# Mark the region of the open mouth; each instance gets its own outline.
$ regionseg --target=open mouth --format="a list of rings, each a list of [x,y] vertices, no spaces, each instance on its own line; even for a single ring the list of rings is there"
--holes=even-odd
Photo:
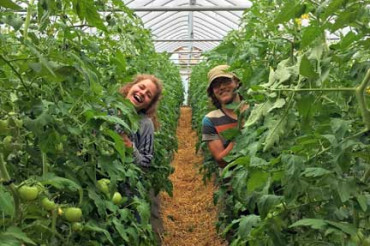
[[[143,98],[139,95],[138,94],[134,94],[133,96],[134,100],[138,103],[142,103],[143,102]]]

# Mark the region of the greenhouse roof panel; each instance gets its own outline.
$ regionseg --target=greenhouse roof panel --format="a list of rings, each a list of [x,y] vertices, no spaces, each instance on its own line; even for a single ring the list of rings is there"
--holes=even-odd
[[[209,50],[218,45],[228,32],[238,28],[240,20],[244,10],[252,5],[251,2],[243,0],[148,0],[137,0],[133,1],[124,1],[128,7],[134,10],[139,17],[143,20],[144,26],[152,31],[155,47],[158,52],[166,51],[171,53],[182,48],[188,48],[195,47],[203,51]]]

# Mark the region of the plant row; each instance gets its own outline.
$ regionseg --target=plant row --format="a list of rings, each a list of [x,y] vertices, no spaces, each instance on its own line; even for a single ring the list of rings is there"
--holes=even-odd
[[[219,214],[218,228],[232,245],[370,245],[370,144],[369,140],[370,120],[369,24],[370,8],[364,1],[345,1],[341,0],[323,1],[264,1],[253,1],[253,6],[244,13],[239,29],[229,33],[220,45],[206,55],[206,60],[193,69],[190,84],[190,102],[193,109],[193,127],[201,134],[201,119],[211,108],[206,93],[208,71],[217,64],[229,64],[243,83],[238,92],[243,98],[242,104],[249,104],[249,109],[238,116],[241,128],[223,135],[236,143],[231,154],[225,158],[230,163],[220,174],[221,183],[214,199],[224,207]],[[214,162],[206,161],[202,168],[206,178],[216,174],[218,169]],[[203,142],[200,146],[204,149],[208,161],[207,146]],[[229,105],[237,110],[239,105]]]
[[[168,177],[172,170],[170,162],[177,145],[174,136],[183,90],[178,69],[170,62],[167,55],[155,52],[150,32],[144,28],[140,19],[119,0],[105,1],[84,0],[80,1],[61,0],[23,1],[7,1],[0,2],[0,182],[0,243],[9,245],[155,245],[154,232],[149,222],[150,210],[149,190],[154,190],[157,194],[161,189],[171,193],[172,187]],[[155,159],[148,171],[144,172],[133,163],[131,149],[125,147],[121,138],[115,131],[114,125],[119,124],[127,133],[138,130],[138,117],[131,103],[118,93],[118,88],[139,73],[153,74],[163,81],[164,93],[158,114],[161,127],[155,136]],[[114,115],[108,114],[108,109],[121,113]]]

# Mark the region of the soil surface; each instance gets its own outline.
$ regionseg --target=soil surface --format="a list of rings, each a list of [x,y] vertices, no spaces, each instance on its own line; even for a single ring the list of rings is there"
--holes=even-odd
[[[177,132],[179,147],[172,164],[176,171],[169,177],[173,184],[173,197],[169,197],[167,193],[160,193],[161,207],[161,215],[164,231],[161,236],[162,240],[162,245],[167,246],[185,245],[208,246],[228,245],[217,233],[215,225],[217,220],[217,210],[213,203],[213,195],[215,188],[212,182],[203,183],[202,176],[199,172],[200,165],[202,165],[202,158],[201,154],[196,154],[195,147],[197,140],[197,135],[191,128],[191,109],[188,107],[182,107]]]

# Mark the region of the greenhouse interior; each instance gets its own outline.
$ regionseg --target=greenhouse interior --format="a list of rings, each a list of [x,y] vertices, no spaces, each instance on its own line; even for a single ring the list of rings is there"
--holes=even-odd
[[[56,245],[71,246],[133,245],[142,246],[288,246],[326,245],[331,246],[370,246],[370,2],[366,0],[98,0],[0,0],[0,246]]]

